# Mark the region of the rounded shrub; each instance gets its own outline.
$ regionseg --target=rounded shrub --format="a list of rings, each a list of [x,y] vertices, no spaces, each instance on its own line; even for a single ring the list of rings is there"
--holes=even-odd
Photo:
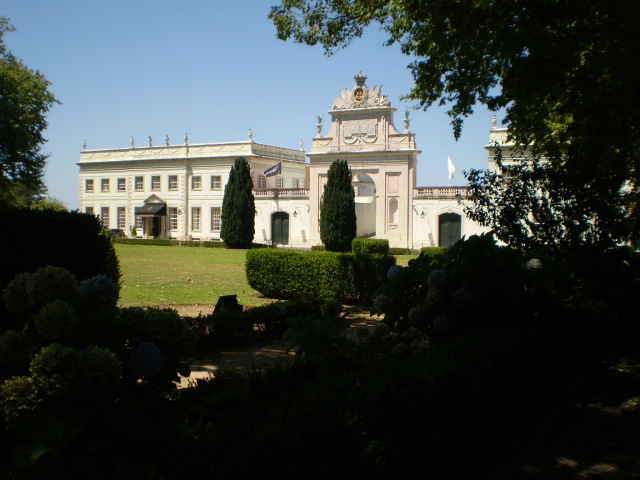
[[[78,322],[78,316],[74,307],[62,299],[57,299],[43,306],[34,316],[33,321],[38,334],[50,342],[54,342],[65,338],[71,335],[74,331]]]
[[[142,342],[133,352],[129,362],[136,378],[139,378],[145,381],[148,381],[160,374],[164,366],[165,360],[161,350],[154,342]]]
[[[72,299],[78,294],[78,285],[74,275],[64,268],[47,265],[47,266],[39,268],[30,276],[26,286],[27,293],[32,304],[35,305],[42,305],[49,302],[60,299]]]
[[[2,296],[6,309],[11,313],[26,313],[31,308],[31,303],[29,295],[27,291],[27,285],[32,274],[27,272],[23,272],[16,275],[9,283],[4,291]]]
[[[80,294],[89,299],[94,300],[100,303],[108,305],[116,305],[119,297],[120,288],[111,278],[104,274],[99,274],[81,282],[79,290]]]

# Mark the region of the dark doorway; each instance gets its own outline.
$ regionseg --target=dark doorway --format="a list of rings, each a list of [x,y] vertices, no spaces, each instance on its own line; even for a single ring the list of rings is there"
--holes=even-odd
[[[152,235],[157,238],[161,236],[162,235],[161,226],[161,218],[157,216],[154,216],[153,218],[151,235]]]
[[[285,245],[289,244],[289,214],[285,212],[277,212],[272,215],[272,242],[274,246],[280,244]]]
[[[439,216],[439,246],[444,247],[448,247],[461,239],[461,216],[453,213],[446,213]]]

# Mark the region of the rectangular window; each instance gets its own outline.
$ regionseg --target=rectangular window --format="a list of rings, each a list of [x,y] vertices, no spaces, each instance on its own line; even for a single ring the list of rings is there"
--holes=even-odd
[[[126,191],[126,179],[124,178],[118,178],[117,181],[117,190],[120,192]]]
[[[283,179],[281,177],[277,177],[279,178],[276,178],[276,188],[283,188]]]
[[[94,211],[93,207],[86,207],[85,209],[85,213],[90,215],[94,215]]]
[[[143,191],[144,189],[144,177],[142,176],[136,176],[135,179],[135,190],[138,191]]]
[[[200,190],[201,188],[201,176],[192,176],[191,181],[191,186],[192,190]]]
[[[218,191],[222,190],[222,185],[221,176],[211,176],[211,190]]]
[[[86,179],[85,182],[85,191],[88,192],[93,192],[94,190],[94,180],[92,179]]]
[[[266,177],[264,176],[259,176],[258,179],[258,188],[261,189],[265,189],[266,187]]]
[[[152,184],[151,189],[153,191],[159,191],[161,186],[161,181],[160,176],[152,176],[151,179]]]
[[[124,230],[125,230],[126,226],[126,209],[123,207],[118,207],[117,212],[117,219],[118,223],[117,228]]]
[[[109,179],[102,179],[101,182],[101,191],[104,192],[109,192],[110,183]]]
[[[109,207],[103,207],[101,208],[101,212],[100,219],[102,224],[104,228],[109,228]]]
[[[192,211],[191,220],[191,229],[195,231],[199,231],[200,229],[200,207],[194,207],[190,210]]]
[[[293,178],[292,181],[292,188],[296,188],[295,189],[299,188],[299,179],[297,178]]]
[[[177,207],[169,207],[169,226],[170,230],[177,230],[178,228],[178,211]]]
[[[221,207],[212,207],[211,210],[211,231],[215,232],[219,232],[221,227]]]
[[[173,191],[178,190],[178,176],[176,175],[170,175],[168,178],[168,189]]]
[[[139,216],[137,216],[136,219],[136,229],[138,234],[142,234],[143,226],[143,218]]]

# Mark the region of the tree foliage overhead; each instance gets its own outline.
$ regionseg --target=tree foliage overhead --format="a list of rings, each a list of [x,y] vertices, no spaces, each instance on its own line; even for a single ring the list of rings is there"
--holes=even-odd
[[[41,152],[41,147],[44,142],[43,131],[47,128],[46,114],[53,104],[58,102],[48,88],[50,84],[40,72],[29,69],[7,49],[3,42],[3,34],[15,30],[6,17],[0,17],[0,201],[11,204],[29,203],[33,197],[46,191],[42,178],[47,156]]]
[[[636,91],[640,80],[640,9],[635,1],[604,2],[595,0],[459,0],[440,1],[410,0],[284,0],[269,13],[281,38],[324,47],[328,55],[360,36],[368,25],[376,23],[389,34],[388,45],[398,44],[404,53],[414,58],[410,65],[416,84],[407,96],[425,109],[434,104],[448,105],[455,137],[459,138],[463,121],[479,102],[495,112],[503,108],[511,142],[530,147],[533,158],[545,158],[536,168],[514,169],[509,173],[512,178],[522,174],[523,184],[530,188],[521,200],[528,202],[515,209],[504,203],[490,211],[491,200],[517,194],[517,181],[507,186],[498,175],[472,173],[470,179],[475,190],[470,216],[492,227],[517,215],[521,226],[542,221],[536,203],[545,203],[557,236],[534,239],[538,245],[549,240],[556,245],[569,247],[580,241],[605,246],[637,235],[638,173],[640,169],[640,97]],[[525,226],[523,235],[535,235],[534,231]],[[595,220],[595,226],[585,231],[585,224]]]
[[[329,251],[343,252],[350,251],[352,241],[356,236],[357,227],[355,209],[355,195],[352,185],[352,177],[350,169],[346,160],[337,160],[329,167],[327,182],[324,188],[320,216],[320,232],[321,240]]]
[[[252,190],[253,184],[250,173],[250,168],[246,158],[235,158],[234,164],[231,169],[228,181],[225,187],[221,217],[221,237],[229,248],[251,248],[254,235],[255,209],[255,203]]]

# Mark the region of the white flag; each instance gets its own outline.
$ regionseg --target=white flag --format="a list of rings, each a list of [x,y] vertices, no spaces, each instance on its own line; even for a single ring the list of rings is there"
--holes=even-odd
[[[451,179],[453,178],[456,170],[454,165],[449,155],[448,157],[448,178]]]

